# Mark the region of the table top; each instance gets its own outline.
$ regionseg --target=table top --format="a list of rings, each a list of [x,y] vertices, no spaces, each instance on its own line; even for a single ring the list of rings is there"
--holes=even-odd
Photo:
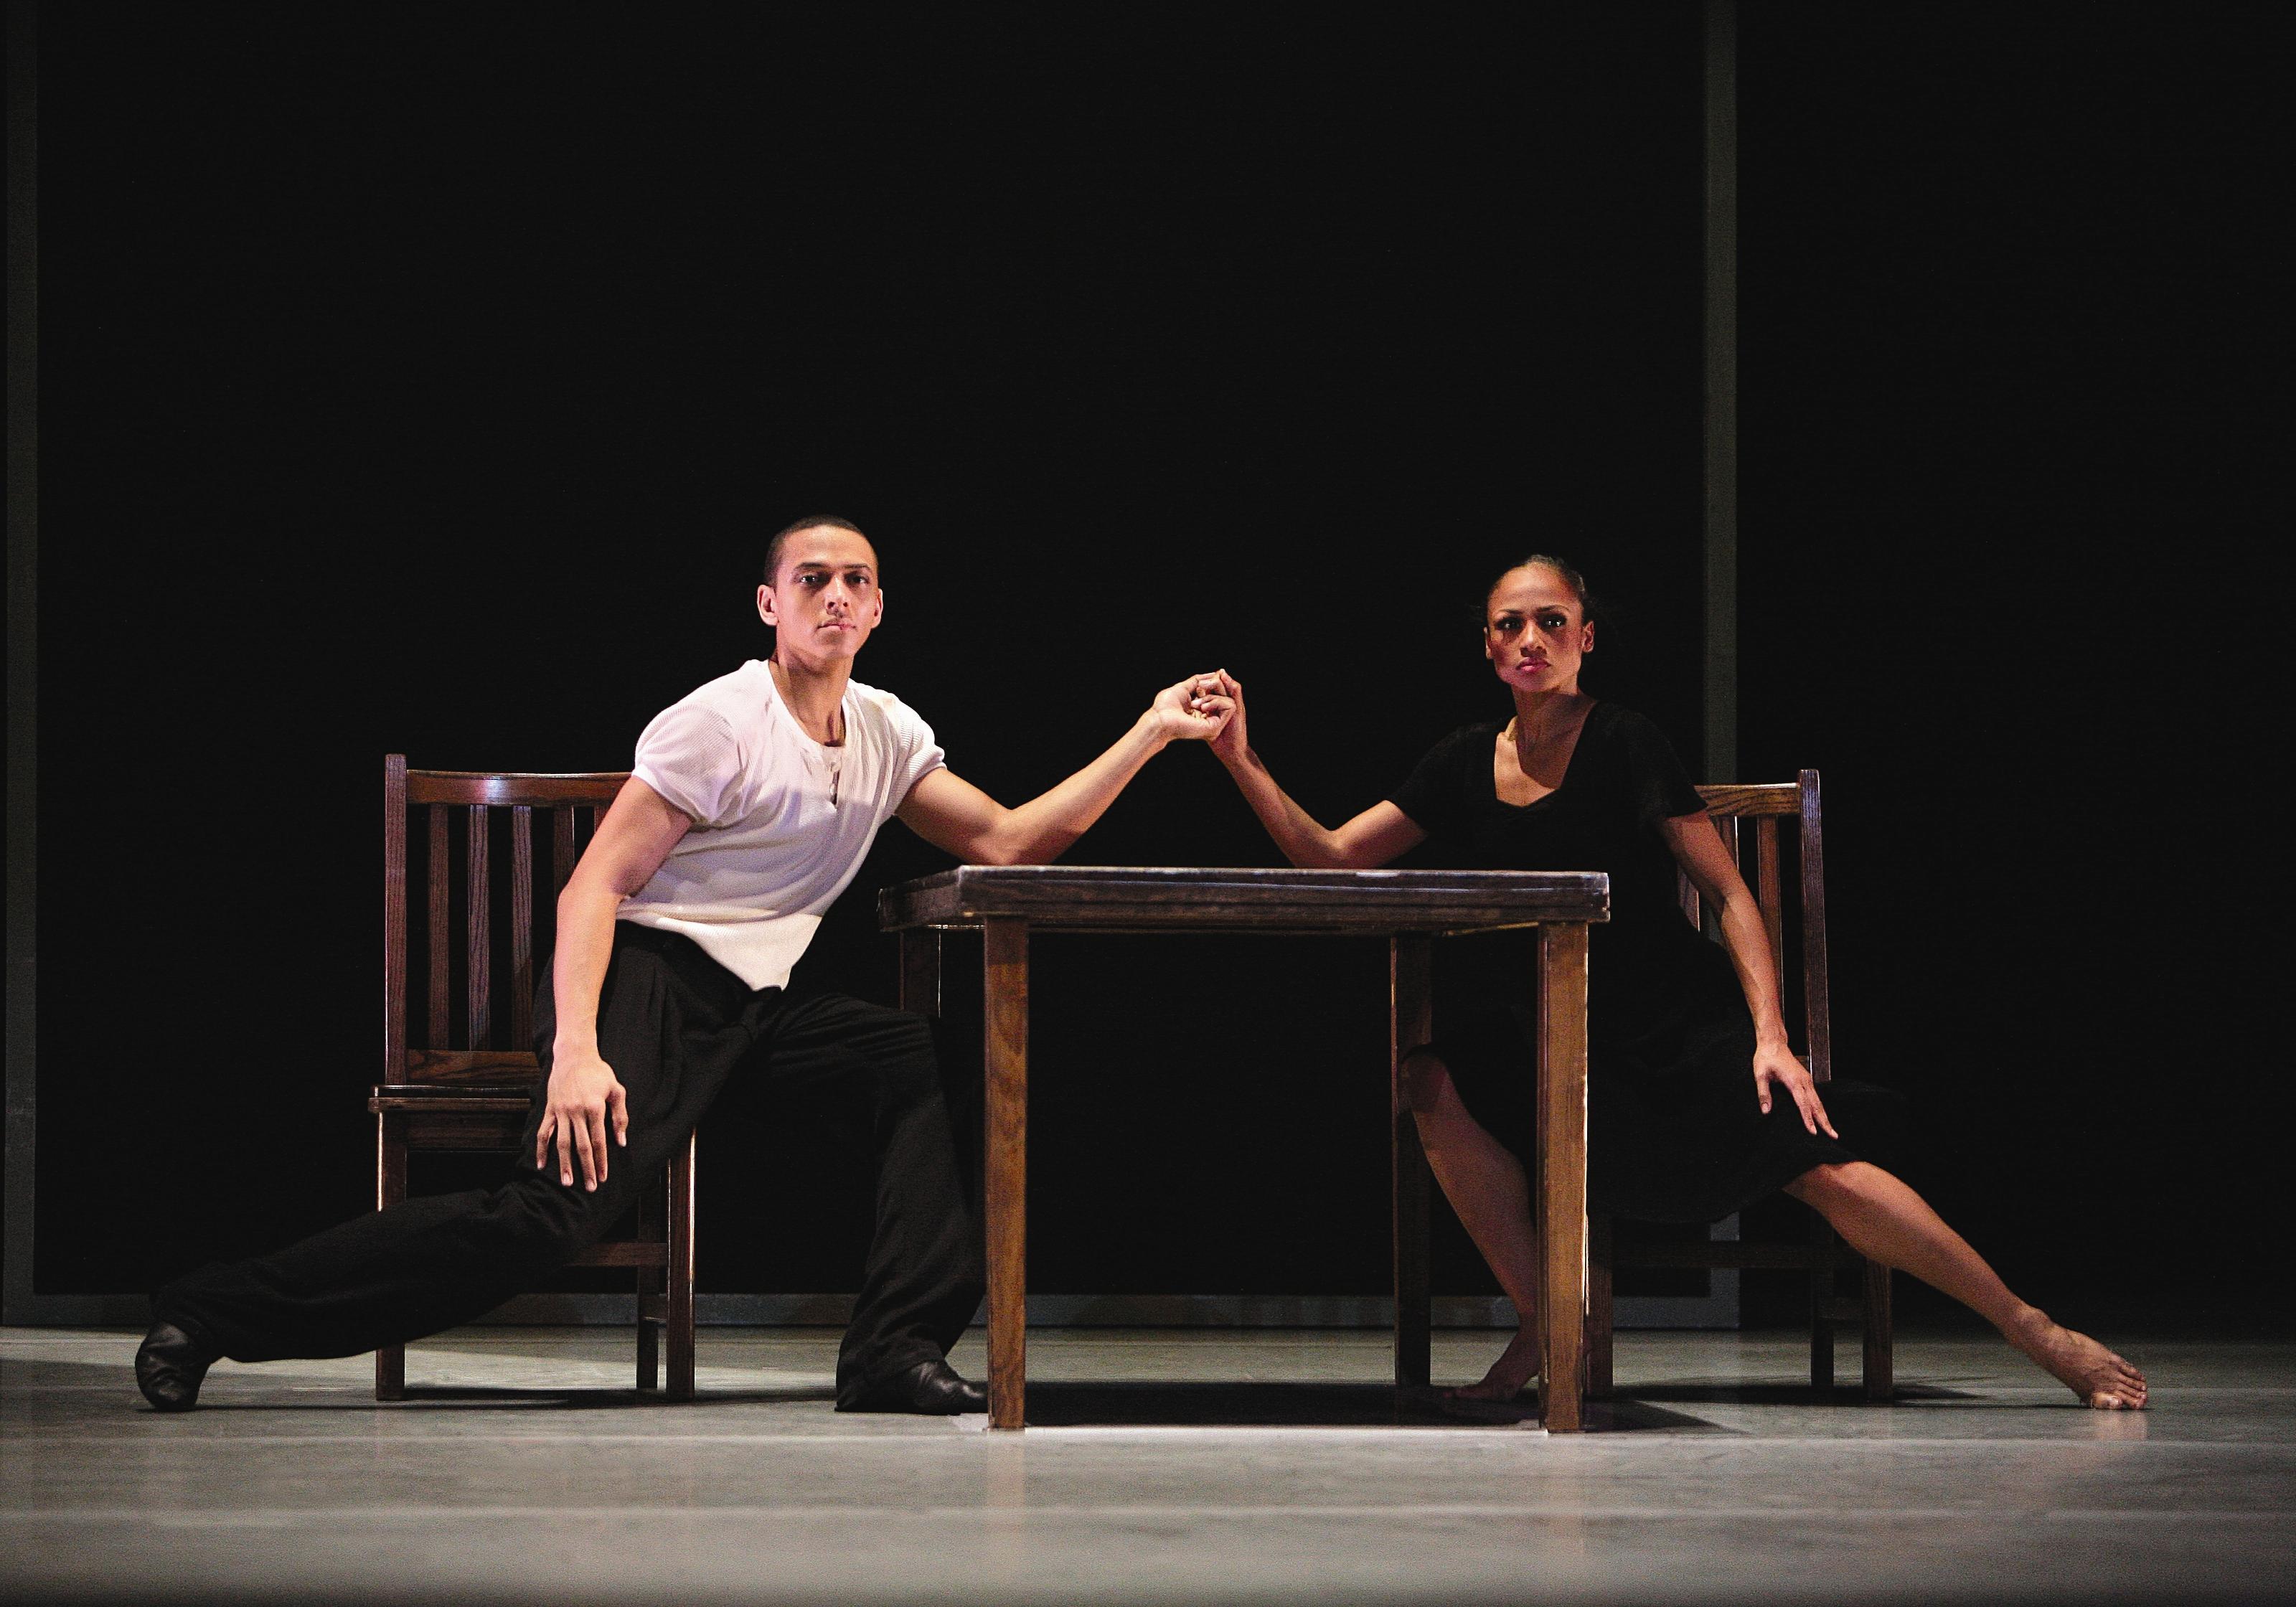
[[[885,889],[878,895],[881,928],[976,926],[990,917],[1019,917],[1045,931],[1144,931],[1171,930],[1388,934],[1456,934],[1563,922],[1607,921],[1609,881],[1604,873],[1554,872],[1080,866],[1054,865],[965,865]]]

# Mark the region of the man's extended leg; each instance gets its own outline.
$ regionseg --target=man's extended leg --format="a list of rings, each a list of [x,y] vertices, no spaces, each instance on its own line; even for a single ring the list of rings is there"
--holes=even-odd
[[[472,1319],[545,1275],[608,1230],[660,1172],[779,1005],[778,991],[753,995],[684,938],[622,927],[602,997],[598,1025],[601,1051],[628,1093],[629,1145],[612,1153],[607,1179],[594,1193],[532,1168],[532,1120],[518,1178],[500,1189],[424,1197],[341,1224],[266,1257],[200,1269],[154,1296],[154,1318],[191,1336],[197,1356],[248,1361],[348,1355],[428,1334]],[[537,1037],[545,1068],[554,1021],[546,977],[537,998]]]
[[[837,1377],[840,1410],[867,1406],[892,1382],[925,1364],[939,1364],[974,1315],[983,1292],[980,1232],[963,1184],[930,1025],[922,1017],[837,996],[791,1005],[768,1029],[765,1073],[771,1081],[849,1095],[865,1111],[876,1163],[876,1225],[853,1317],[840,1349]]]

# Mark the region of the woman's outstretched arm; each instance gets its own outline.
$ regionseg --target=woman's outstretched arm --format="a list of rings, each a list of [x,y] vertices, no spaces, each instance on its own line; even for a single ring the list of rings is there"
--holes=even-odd
[[[1837,1137],[1808,1070],[1791,1051],[1777,989],[1775,966],[1758,902],[1744,881],[1734,859],[1705,813],[1667,819],[1662,828],[1669,849],[1702,897],[1719,909],[1719,926],[1756,1025],[1757,1046],[1752,1067],[1760,1110],[1770,1111],[1774,1083],[1792,1096],[1808,1131]]]
[[[1382,799],[1335,829],[1322,825],[1282,789],[1249,744],[1242,685],[1224,670],[1218,672],[1221,692],[1234,705],[1226,725],[1209,743],[1234,779],[1256,816],[1291,864],[1301,867],[1361,869],[1383,865],[1424,840],[1426,833],[1391,801]]]

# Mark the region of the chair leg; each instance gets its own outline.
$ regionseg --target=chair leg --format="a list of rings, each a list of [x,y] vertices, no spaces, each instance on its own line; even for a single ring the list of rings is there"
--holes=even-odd
[[[648,1288],[651,1269],[640,1268],[636,1280],[637,1298],[637,1323],[636,1371],[636,1388],[643,1392],[658,1390],[660,1384],[660,1320],[655,1314],[664,1301],[664,1295]]]
[[[1589,1300],[1587,1328],[1587,1392],[1592,1397],[1607,1397],[1612,1392],[1614,1316],[1611,1255],[1613,1220],[1608,1214],[1592,1214],[1589,1222]]]
[[[376,1208],[379,1212],[404,1201],[406,1190],[406,1144],[403,1114],[391,1111],[376,1112]],[[375,1398],[381,1402],[406,1398],[405,1346],[395,1344],[377,1348],[375,1355]]]
[[[1894,1347],[1891,1269],[1884,1264],[1869,1259],[1864,1262],[1863,1383],[1866,1399],[1884,1403],[1894,1398]]]
[[[1810,1211],[1810,1241],[1812,1265],[1809,1275],[1809,1332],[1811,1386],[1814,1393],[1821,1397],[1831,1392],[1835,1384],[1833,1325],[1829,1311],[1834,1283],[1835,1240],[1832,1226],[1820,1213]]]
[[[667,1398],[684,1402],[693,1398],[695,1389],[694,1239],[695,1140],[690,1134],[686,1144],[670,1163],[668,1190],[669,1256],[666,1274],[666,1326],[668,1357]]]
[[[668,1270],[666,1265],[660,1271],[643,1266],[636,1269],[636,1387],[641,1392],[656,1391],[660,1386],[660,1325],[666,1318]],[[667,1244],[668,1184],[666,1175],[661,1186],[641,1196],[637,1215],[636,1237],[640,1242]]]

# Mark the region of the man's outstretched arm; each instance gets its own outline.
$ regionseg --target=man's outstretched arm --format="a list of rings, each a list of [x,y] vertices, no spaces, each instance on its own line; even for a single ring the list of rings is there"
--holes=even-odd
[[[897,813],[915,832],[964,863],[1005,865],[1046,863],[1060,854],[1094,824],[1147,761],[1172,740],[1207,740],[1222,729],[1231,706],[1211,676],[1191,676],[1162,691],[1126,734],[1095,760],[1037,798],[1010,809],[945,768],[930,772],[913,786]]]

